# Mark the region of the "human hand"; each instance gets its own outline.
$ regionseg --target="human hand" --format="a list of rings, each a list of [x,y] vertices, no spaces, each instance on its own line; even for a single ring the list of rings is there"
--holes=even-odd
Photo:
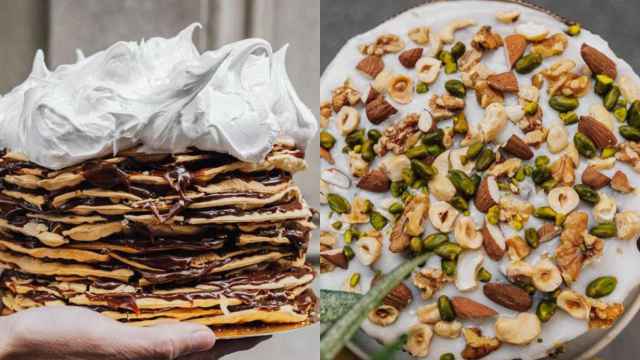
[[[139,328],[123,324],[84,308],[67,306],[51,306],[22,311],[10,316],[0,318],[0,360],[30,360],[34,359],[53,360],[107,360],[171,360],[210,350],[215,342],[215,336],[209,328],[197,324],[181,322],[169,323],[146,328]]]

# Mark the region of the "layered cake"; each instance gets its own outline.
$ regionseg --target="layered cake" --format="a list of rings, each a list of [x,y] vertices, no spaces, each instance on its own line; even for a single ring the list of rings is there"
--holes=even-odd
[[[322,193],[325,204],[321,210],[322,288],[367,294],[374,280],[418,253],[432,252],[430,259],[392,292],[361,326],[367,336],[391,344],[406,333],[405,352],[395,358],[463,359],[537,359],[561,353],[565,345],[592,330],[610,328],[622,317],[640,282],[638,239],[640,232],[640,203],[637,190],[640,183],[640,79],[626,61],[617,57],[603,39],[574,23],[519,1],[440,1],[413,8],[348,41],[325,70],[321,80]],[[371,343],[358,334],[353,341],[372,350]]]
[[[0,99],[0,145],[5,149],[0,159],[0,260],[3,270],[1,284],[4,315],[44,305],[74,305],[88,307],[114,319],[143,327],[169,318],[211,325],[220,337],[242,336],[286,330],[314,322],[317,301],[310,287],[316,274],[304,260],[312,225],[310,211],[291,175],[305,169],[305,146],[316,130],[314,116],[298,98],[285,72],[285,48],[273,54],[267,41],[252,39],[227,45],[218,50],[199,53],[191,41],[195,24],[171,39],[155,38],[137,43],[124,41],[86,58],[80,53],[76,63],[48,71],[39,52],[28,80]]]

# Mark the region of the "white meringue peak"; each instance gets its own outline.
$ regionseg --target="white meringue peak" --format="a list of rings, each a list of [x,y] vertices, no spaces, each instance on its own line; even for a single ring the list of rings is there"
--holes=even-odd
[[[263,159],[278,138],[294,141],[302,149],[317,132],[317,120],[297,95],[287,75],[285,63],[287,45],[274,54],[269,43],[261,39],[248,39],[226,45],[217,50],[199,53],[192,41],[192,33],[200,24],[192,24],[172,39],[154,38],[138,42],[120,42],[89,57],[78,51],[76,64],[61,65],[53,71],[47,70],[41,49],[36,53],[32,71],[27,80],[0,99],[0,147],[25,154],[31,161],[48,168],[59,169],[141,144],[140,151],[147,153],[177,153],[193,147],[203,150],[227,153],[243,161],[257,162]]]

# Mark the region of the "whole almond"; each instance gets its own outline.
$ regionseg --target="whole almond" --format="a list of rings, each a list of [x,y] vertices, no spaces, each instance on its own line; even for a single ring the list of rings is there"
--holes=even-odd
[[[356,68],[371,78],[375,78],[384,68],[384,62],[380,56],[373,55],[369,55],[361,60],[357,65]]]
[[[383,193],[388,191],[390,187],[390,180],[386,174],[381,170],[375,169],[370,171],[361,178],[358,183],[356,187],[372,192]]]
[[[496,205],[496,199],[493,199],[490,189],[490,182],[493,181],[495,182],[495,178],[489,176],[485,176],[480,183],[475,195],[474,199],[474,203],[477,209],[485,214],[492,206]]]
[[[627,176],[622,171],[618,170],[613,176],[611,180],[611,187],[615,190],[624,193],[628,193],[634,191],[634,188],[630,184]]]
[[[483,292],[487,298],[504,307],[515,311],[524,312],[530,309],[532,305],[532,300],[528,293],[519,287],[505,283],[488,283],[483,288]]]
[[[506,72],[502,73],[489,75],[487,79],[489,86],[498,91],[507,92],[518,92],[519,90],[518,81],[516,77],[513,72]]]
[[[528,160],[533,158],[534,154],[527,143],[516,135],[514,134],[509,138],[507,142],[502,149],[508,153],[516,157],[524,160]]]
[[[598,149],[602,149],[606,147],[610,147],[617,144],[617,139],[613,132],[605,125],[594,118],[590,116],[581,116],[578,126],[578,131],[584,134],[592,140]]]
[[[469,298],[465,297],[458,296],[452,298],[451,301],[455,311],[456,315],[462,319],[479,319],[491,317],[497,315],[497,312],[493,309],[487,306],[477,302]]]
[[[416,63],[422,56],[423,52],[423,48],[414,48],[402,52],[399,56],[399,61],[404,67],[409,68],[414,68]]]
[[[581,47],[581,55],[583,59],[592,72],[597,75],[601,74],[605,74],[615,80],[617,76],[617,71],[615,62],[613,61],[606,55],[595,48],[585,43],[583,43]]]
[[[602,188],[606,186],[610,183],[611,179],[605,175],[600,172],[592,166],[588,166],[584,171],[582,175],[582,183],[583,183],[597,190]]]
[[[522,35],[518,34],[513,34],[508,36],[504,39],[507,62],[512,69],[514,64],[521,58],[525,51],[527,47],[527,42],[526,38]]]
[[[371,123],[375,124],[379,124],[385,120],[390,116],[398,112],[390,103],[385,100],[384,96],[380,95],[375,99],[366,104],[366,111],[367,117]]]

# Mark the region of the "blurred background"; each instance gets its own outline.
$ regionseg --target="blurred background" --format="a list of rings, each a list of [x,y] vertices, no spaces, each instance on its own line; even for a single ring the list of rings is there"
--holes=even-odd
[[[191,23],[198,22],[204,27],[195,33],[194,40],[200,50],[213,49],[226,43],[252,37],[261,37],[270,41],[275,50],[289,42],[287,65],[290,78],[302,99],[317,116],[319,105],[318,83],[320,68],[320,54],[318,45],[320,40],[320,0],[68,0],[0,0],[0,94],[4,94],[23,81],[30,71],[36,49],[44,49],[48,68],[75,61],[75,50],[80,49],[88,56],[119,41],[134,41],[157,36],[172,37]],[[319,357],[319,327],[315,326],[289,334],[281,335],[257,345],[253,350],[229,355],[223,359],[253,359],[259,354],[266,359],[310,359]],[[319,169],[317,151],[307,151],[309,170],[298,175],[297,180],[311,206],[319,207],[318,187]],[[316,138],[309,149],[317,149],[319,145]],[[316,245],[311,251],[317,254],[319,250]]]
[[[625,60],[638,72],[640,68],[640,34],[637,27],[637,19],[640,12],[640,1],[622,0],[590,0],[570,1],[548,0],[527,0],[527,1],[544,7],[559,15],[581,23],[583,27],[601,36],[608,41],[615,54]],[[355,1],[333,0],[322,0],[321,13],[321,66],[322,72],[348,39],[371,29],[393,16],[411,8],[429,2],[425,0],[363,0]],[[613,340],[599,355],[602,359],[640,359],[640,348],[638,344],[640,329],[640,317],[636,317],[620,335]],[[351,354],[343,354],[343,359],[352,359]]]

